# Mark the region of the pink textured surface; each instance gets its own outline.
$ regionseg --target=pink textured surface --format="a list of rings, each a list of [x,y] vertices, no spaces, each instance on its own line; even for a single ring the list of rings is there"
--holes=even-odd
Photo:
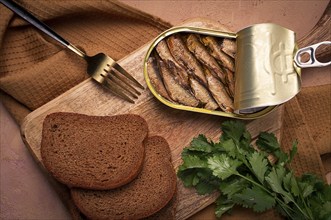
[[[308,0],[286,1],[279,0],[277,1],[255,0],[243,0],[225,1],[227,0],[211,1],[207,0],[203,1],[183,0],[179,1],[161,0],[147,1],[121,0],[127,4],[146,12],[161,18],[169,22],[174,25],[181,23],[186,20],[193,17],[202,17],[212,19],[221,23],[227,26],[233,31],[237,31],[245,27],[258,23],[270,22],[279,24],[292,30],[297,33],[297,37],[300,38],[306,34],[315,24],[323,12],[328,2],[327,0]]]
[[[54,190],[50,185],[47,179],[31,156],[28,150],[23,143],[20,134],[19,128],[4,108],[2,104],[0,104],[1,135],[0,144],[1,158],[0,175],[0,196],[1,200],[0,219],[64,219],[69,219],[70,217],[65,207],[59,200],[58,196]]]
[[[262,0],[244,1],[167,1],[160,0],[155,1],[121,0],[124,2],[141,10],[159,17],[175,25],[181,23],[190,18],[203,17],[218,21],[226,25],[235,32],[244,27],[255,23],[270,22],[276,23],[291,29],[297,33],[298,38],[300,38],[309,32],[319,19],[329,1],[325,0],[308,1],[304,0],[298,1],[266,1]],[[23,143],[20,136],[19,128],[12,119],[0,103],[0,163],[0,196],[1,200],[0,207],[0,219],[70,219],[69,213],[65,208],[50,184],[39,168],[35,163]],[[328,67],[317,69],[303,70],[303,85],[306,86],[330,83],[331,81]]]

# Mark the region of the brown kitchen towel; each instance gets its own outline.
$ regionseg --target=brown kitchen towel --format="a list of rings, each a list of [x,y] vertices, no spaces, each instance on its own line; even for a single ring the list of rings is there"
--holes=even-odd
[[[26,109],[33,110],[41,106],[80,82],[87,78],[85,61],[27,23],[0,3],[0,88],[2,92],[1,99],[17,121],[21,122],[26,113]],[[170,26],[168,23],[116,1],[106,0],[97,0],[93,1],[87,0],[46,1],[42,0],[17,0],[17,2],[43,21],[70,42],[84,49],[88,54],[93,55],[99,52],[104,52],[117,61],[148,42]]]
[[[293,142],[296,141],[298,142],[298,153],[294,158],[291,164],[291,168],[294,169],[296,175],[299,176],[307,172],[314,173],[320,177],[325,179],[325,173],[320,156],[319,152],[308,126],[306,120],[305,116],[302,111],[297,97],[295,97],[289,101],[285,105],[284,115],[283,118],[281,140],[281,145],[285,151],[289,151],[292,147]]]
[[[297,96],[298,102],[302,110],[302,113],[305,117],[307,125],[312,137],[315,142],[320,154],[323,155],[331,152],[331,83],[326,85],[318,86],[303,88]]]
[[[318,151],[321,156],[325,171],[327,173],[331,172],[331,112],[331,83],[326,85],[316,86],[303,88],[297,96],[297,100],[305,120],[305,125],[314,142],[314,146],[316,147]]]

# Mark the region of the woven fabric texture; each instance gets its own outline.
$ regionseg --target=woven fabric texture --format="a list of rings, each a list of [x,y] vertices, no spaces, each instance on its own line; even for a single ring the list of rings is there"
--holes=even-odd
[[[312,138],[317,146],[318,150],[321,155],[331,153],[331,98],[331,84],[319,86],[304,88],[297,96],[298,103],[306,120],[306,122]]]
[[[291,167],[294,171],[297,176],[301,175],[308,172],[310,173],[314,173],[324,179],[325,179],[325,173],[319,152],[313,139],[310,131],[308,125],[307,127],[306,119],[299,104],[297,96],[286,103],[284,112],[282,128],[281,141],[281,145],[285,151],[289,151],[292,147],[293,142],[298,140],[298,152],[291,163]]]
[[[30,110],[36,109],[71,88],[75,85],[87,78],[85,61],[50,38],[23,20],[8,9],[0,4],[0,89]],[[99,0],[93,1],[77,0],[55,1],[50,2],[41,0],[16,1],[27,9],[70,42],[79,47],[84,49],[88,54],[93,55],[100,52],[104,52],[114,59],[118,60],[129,54],[155,37],[164,30],[170,27],[168,23],[115,1]],[[16,115],[18,121],[22,116]],[[15,117],[16,112],[12,112]]]

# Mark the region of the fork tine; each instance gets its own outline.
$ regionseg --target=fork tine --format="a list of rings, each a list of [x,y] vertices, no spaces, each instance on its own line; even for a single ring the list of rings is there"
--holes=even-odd
[[[113,66],[113,68],[115,68],[118,72],[122,74],[132,81],[133,83],[139,87],[139,88],[144,89],[144,87],[133,77],[123,68],[117,63],[116,62]]]
[[[104,78],[109,80],[104,80],[102,84],[103,85],[110,90],[116,95],[120,97],[129,102],[134,104],[134,101],[128,96],[126,94],[122,92],[123,89],[116,84],[117,83],[113,82],[109,79],[103,75]]]
[[[117,79],[118,80],[122,83],[124,84],[138,95],[140,95],[142,94],[129,83],[127,78],[120,75],[122,74],[118,73],[118,70],[114,69],[113,73],[112,71],[113,77],[114,75]],[[108,74],[107,76],[109,76]]]
[[[121,89],[123,90],[121,91],[128,93],[128,95],[132,96],[134,98],[138,98],[138,96],[131,91],[130,90],[127,86],[127,84],[125,83],[120,79],[115,76],[116,75],[113,70],[107,71],[107,74],[105,75],[103,75],[106,80],[109,81],[116,83],[117,87]]]

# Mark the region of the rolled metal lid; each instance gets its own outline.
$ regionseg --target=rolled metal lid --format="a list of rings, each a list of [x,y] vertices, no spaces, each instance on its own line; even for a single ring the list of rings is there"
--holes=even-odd
[[[248,112],[253,112],[259,109],[269,106],[273,106],[281,104],[287,101],[296,95],[300,91],[301,85],[301,69],[294,64],[294,55],[298,49],[294,32],[290,30],[275,24],[267,23],[265,24],[259,24],[251,26],[242,30],[237,33],[236,78],[234,104],[236,111],[241,113]]]

